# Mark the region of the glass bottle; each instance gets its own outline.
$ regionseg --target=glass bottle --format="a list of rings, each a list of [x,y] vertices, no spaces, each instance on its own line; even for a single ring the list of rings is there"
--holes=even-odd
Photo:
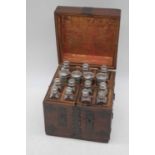
[[[103,73],[107,73],[108,71],[108,69],[106,65],[102,65],[100,68],[100,71]]]
[[[75,79],[71,78],[68,80],[68,86],[72,88],[73,94],[75,91]]]
[[[105,90],[99,90],[97,94],[97,99],[96,103],[99,104],[103,104],[107,103],[107,94]]]
[[[108,75],[109,74],[100,72],[96,74],[97,85],[98,84],[101,82],[104,82],[108,80]]]
[[[53,98],[58,99],[60,96],[60,92],[59,94],[58,87],[57,86],[53,86],[51,89],[50,98],[51,98],[55,99]]]
[[[84,84],[84,88],[88,90],[91,95],[92,93],[92,81],[88,80],[85,80]]]
[[[83,75],[84,79],[87,80],[93,81],[94,77],[94,73],[89,71],[90,72],[84,72]]]
[[[74,100],[74,96],[73,91],[71,87],[66,87],[64,97],[65,100]]]
[[[84,88],[82,91],[81,100],[81,102],[87,105],[90,105],[91,103],[91,96],[89,92],[89,90]]]
[[[78,70],[74,70],[76,71],[72,71],[71,76],[73,78],[74,78],[76,83],[80,83],[81,82],[82,72]]]
[[[67,80],[69,76],[70,72],[67,70],[60,70],[59,73],[59,77],[62,84],[68,83],[67,82]]]
[[[63,62],[63,66],[61,66],[65,69],[69,69],[70,67],[70,62],[66,60]]]
[[[63,90],[62,89],[62,85],[61,84],[60,78],[55,78],[54,81],[54,85],[57,86],[59,91]]]
[[[84,63],[82,66],[82,71],[85,72],[89,71],[89,64],[88,63]]]

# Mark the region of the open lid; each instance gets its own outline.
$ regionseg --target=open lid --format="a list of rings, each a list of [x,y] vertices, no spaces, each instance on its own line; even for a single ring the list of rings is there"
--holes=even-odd
[[[73,63],[87,63],[97,65],[106,64],[109,68],[116,69],[117,51],[119,34],[120,18],[120,9],[110,9],[96,8],[68,7],[64,7],[58,6],[55,11],[55,17],[56,33],[57,41],[58,55],[59,63],[62,63],[65,59]]]

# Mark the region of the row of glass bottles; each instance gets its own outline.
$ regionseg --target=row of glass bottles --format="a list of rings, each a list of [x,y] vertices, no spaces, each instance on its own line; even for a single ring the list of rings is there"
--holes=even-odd
[[[91,105],[92,101],[93,97],[92,99],[92,95],[93,89],[92,91],[92,86],[91,86],[89,81],[85,81],[85,85],[86,84],[82,90],[81,98],[81,102],[87,105]],[[107,97],[108,91],[106,82],[102,82],[99,84],[99,88],[97,92],[96,103],[97,104],[103,104],[107,103]]]
[[[92,72],[90,70],[89,64],[85,63],[82,66],[82,72],[79,70],[75,70],[71,72],[70,71],[70,65],[69,61],[64,61],[63,65],[62,65],[60,70],[59,72],[59,76],[62,83],[67,83],[67,79],[69,78],[70,74],[72,78],[74,78],[76,83],[80,83],[80,82],[82,78],[83,75],[84,80],[91,80],[91,81],[95,78],[95,74]],[[96,74],[96,79],[97,83],[98,83],[108,80],[109,75],[108,74],[108,70],[107,66],[103,65],[100,68],[99,73]]]
[[[64,99],[67,100],[74,100],[75,92],[76,90],[75,79],[71,78],[68,80],[67,88],[66,86],[65,90]],[[54,82],[51,88],[50,98],[54,98],[56,99],[60,98],[60,95],[63,89],[63,86],[61,82],[60,78],[55,78]]]
[[[67,61],[66,60],[63,64],[59,73],[59,77],[61,78],[56,78],[54,81],[54,83],[51,89],[50,97],[58,99],[62,90],[63,84],[66,83],[67,83],[67,87],[65,89],[64,96],[64,100],[73,100],[75,99],[76,83],[80,83],[82,75],[82,72],[81,72],[78,70],[73,71],[71,74],[71,78],[68,80],[70,74],[69,67],[69,62]],[[92,92],[93,92],[92,88],[92,84],[94,76],[94,74],[93,73],[89,71],[89,65],[85,63],[85,64],[82,65],[83,74],[84,79],[85,79],[84,83],[84,87],[83,87],[80,100],[84,103],[91,104],[92,100]],[[107,95],[108,91],[107,90],[107,86],[106,81],[108,77],[108,72],[107,67],[103,65],[100,69],[101,70],[96,76],[97,82],[99,85],[99,89],[97,95],[96,104],[103,104],[107,102]]]

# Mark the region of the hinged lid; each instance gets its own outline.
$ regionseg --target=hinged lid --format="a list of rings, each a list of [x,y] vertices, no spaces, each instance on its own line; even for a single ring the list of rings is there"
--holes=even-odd
[[[68,60],[74,63],[88,63],[96,65],[106,64],[109,68],[116,69],[117,52],[119,32],[120,20],[120,9],[114,9],[92,8],[70,7],[62,7],[58,6],[55,11],[55,16],[56,34],[57,38],[58,58],[60,63],[65,60]]]

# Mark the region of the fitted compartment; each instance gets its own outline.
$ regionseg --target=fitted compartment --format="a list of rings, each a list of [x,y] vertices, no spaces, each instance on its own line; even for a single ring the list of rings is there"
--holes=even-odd
[[[67,86],[67,84],[64,85],[63,88],[62,92],[60,93],[60,97],[61,98],[57,99],[50,98],[51,89],[53,85],[54,80],[55,78],[59,78],[59,72],[62,66],[62,65],[63,64],[59,65],[54,76],[50,85],[49,88],[47,95],[47,99],[51,102],[54,102],[60,104],[65,104],[78,105],[76,104],[82,105],[86,105],[81,103],[83,102],[80,101],[81,95],[81,91],[84,86],[84,79],[83,76],[80,84],[76,84],[75,98],[74,100],[65,100],[64,97],[64,93]],[[108,102],[104,104],[100,105],[96,105],[96,99],[98,87],[96,80],[96,79],[95,77],[94,79],[93,86],[92,84],[93,94],[91,95],[92,97],[92,101],[91,105],[101,107],[105,107],[111,104],[109,104],[110,99],[113,94],[112,94],[114,87],[115,72],[110,70],[108,71],[109,75],[109,79],[107,80],[108,96],[107,94],[108,100]],[[78,64],[70,63],[70,70],[71,72],[78,69],[78,70],[82,71],[82,64]],[[93,65],[89,64],[90,68],[90,71],[94,72],[95,76],[96,77],[96,75],[100,70],[100,66]],[[71,78],[71,76],[68,77]]]

